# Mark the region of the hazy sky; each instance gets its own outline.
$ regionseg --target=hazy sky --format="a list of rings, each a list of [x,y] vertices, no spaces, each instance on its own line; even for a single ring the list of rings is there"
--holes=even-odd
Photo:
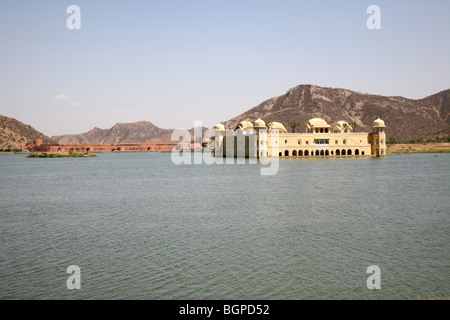
[[[283,94],[290,88],[303,84],[343,88],[368,93],[421,98],[450,88],[450,0],[422,1],[372,1],[228,0],[90,1],[0,0],[0,114],[15,118],[48,135],[86,132],[94,127],[109,128],[117,122],[149,121],[163,128],[191,128],[196,120],[201,120],[206,127],[225,121],[257,105],[266,99]],[[77,4],[81,10],[81,30],[69,30],[66,25],[68,5]],[[377,4],[381,10],[381,30],[369,30],[366,25],[368,5]]]

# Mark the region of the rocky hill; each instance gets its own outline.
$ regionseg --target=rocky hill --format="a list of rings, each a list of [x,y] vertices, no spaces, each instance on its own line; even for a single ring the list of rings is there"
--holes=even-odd
[[[77,134],[71,134],[58,136],[54,136],[51,138],[62,144],[85,143],[174,143],[171,138],[174,129],[163,129],[158,127],[147,121],[139,121],[141,122],[129,123],[118,123],[109,129],[105,129],[95,128],[85,133]],[[187,131],[189,131],[191,135],[191,139],[193,139],[194,130],[193,128]],[[202,129],[203,133],[208,129],[204,127]]]
[[[173,130],[174,129],[170,130],[170,133],[165,134],[161,136],[150,139],[146,142],[151,143],[172,143],[177,142],[172,140],[171,141],[172,136]],[[194,138],[194,128],[192,128],[187,131],[190,133],[191,137],[191,141],[192,141],[196,140]],[[202,136],[203,137],[208,128],[204,127],[201,128]],[[196,142],[200,142],[201,144],[201,141],[195,141]],[[181,137],[179,140],[181,141]],[[213,135],[213,130],[212,133]]]
[[[16,148],[18,144],[22,144],[32,142],[36,139],[42,139],[44,143],[56,143],[56,142],[35,129],[29,125],[27,125],[13,118],[11,118],[0,115],[0,149],[8,148],[9,147]]]
[[[310,85],[301,85],[287,91],[284,95],[269,99],[246,112],[223,123],[228,128],[234,128],[240,121],[245,120],[253,121],[260,118],[268,123],[272,121],[281,122],[289,132],[304,132],[303,127],[309,119],[317,117],[322,118],[331,124],[340,120],[344,120],[350,123],[357,123],[356,131],[370,131],[372,123],[378,116],[386,122],[388,136],[396,140],[408,140],[431,137],[450,135],[450,89],[419,100],[408,99],[403,97],[389,97],[377,95],[363,94],[345,89],[327,88]]]
[[[310,85],[301,85],[287,91],[284,95],[268,99],[257,106],[223,123],[227,128],[234,128],[240,121],[245,120],[253,121],[260,118],[267,122],[276,121],[283,123],[288,131],[304,132],[303,126],[311,118],[319,117],[331,124],[340,120],[344,120],[350,123],[356,123],[356,131],[370,131],[373,120],[379,117],[383,119],[387,126],[388,137],[397,140],[413,140],[423,138],[450,137],[450,89],[419,100],[409,99],[402,97],[389,97],[359,93],[345,89],[327,88]],[[59,143],[63,144],[82,143],[171,143],[171,135],[174,129],[162,129],[147,121],[143,121],[132,123],[118,123],[109,129],[95,128],[85,133],[56,136],[50,138],[17,120],[0,115],[0,149],[16,145],[20,143],[32,142],[36,139],[42,139],[44,143]]]
[[[147,121],[139,121],[141,122],[129,123],[118,123],[109,129],[105,129],[95,128],[85,133],[77,134],[72,134],[57,136],[53,136],[52,138],[61,144],[84,143],[145,143],[152,139],[153,139],[172,133],[173,130],[160,128]]]

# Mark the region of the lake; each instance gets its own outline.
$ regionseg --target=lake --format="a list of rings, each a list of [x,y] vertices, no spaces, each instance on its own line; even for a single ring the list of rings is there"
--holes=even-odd
[[[0,299],[295,299],[430,299],[450,297],[450,210],[449,201],[450,179],[450,154],[406,154],[374,158],[281,159],[277,175],[260,175],[260,165],[174,165],[170,153],[104,153],[92,158],[27,159],[25,154],[0,155]],[[77,265],[81,271],[81,290],[69,290],[66,285],[69,265]],[[380,289],[367,289],[368,267],[374,265],[380,268]]]

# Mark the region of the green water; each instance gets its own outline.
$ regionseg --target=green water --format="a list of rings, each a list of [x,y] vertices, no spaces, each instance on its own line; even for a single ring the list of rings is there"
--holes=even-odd
[[[0,299],[420,299],[450,297],[450,208],[449,204],[450,154],[417,154],[391,155],[384,159],[374,158],[281,160],[278,174],[271,176],[261,176],[259,165],[174,165],[169,154],[149,153],[105,153],[93,158],[29,159],[23,154],[0,156]],[[75,264],[81,268],[81,290],[68,290],[66,268]],[[366,268],[377,264],[381,271],[381,289],[368,290]]]

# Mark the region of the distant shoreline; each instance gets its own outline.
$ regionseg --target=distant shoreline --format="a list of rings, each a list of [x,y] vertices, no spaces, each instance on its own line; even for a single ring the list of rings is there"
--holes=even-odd
[[[441,143],[418,143],[396,144],[387,144],[387,154],[391,154],[414,153],[450,153],[450,143],[446,142]]]
[[[391,144],[387,144],[387,154],[393,154],[416,153],[450,153],[450,142],[444,142],[442,143],[411,143]],[[162,153],[169,153],[172,151],[164,151],[151,150],[147,151],[114,151],[110,152],[106,151],[92,152],[95,153],[126,153],[135,152],[144,153],[148,152],[151,153],[155,152]],[[0,154],[32,154],[32,152],[20,151],[0,151]]]

